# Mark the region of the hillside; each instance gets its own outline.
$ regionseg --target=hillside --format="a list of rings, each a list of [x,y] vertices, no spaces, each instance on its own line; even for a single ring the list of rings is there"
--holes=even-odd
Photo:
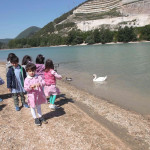
[[[0,39],[0,49],[7,49],[8,47],[9,40],[10,42],[12,39],[5,38],[7,39]]]
[[[144,26],[150,24],[150,1],[148,0],[88,0],[77,7],[57,18],[52,22],[51,22],[43,27],[40,31],[35,34],[35,37],[46,37],[53,33],[57,34],[58,33],[61,35],[65,36],[70,30],[75,29],[79,29],[82,31],[87,31],[99,28],[103,26],[104,26],[113,30],[117,29],[121,26],[122,27],[128,26],[139,27]]]
[[[9,41],[13,39],[0,39],[0,42],[6,44],[8,44]]]
[[[27,38],[32,36],[42,28],[40,28],[35,26],[31,26],[33,27],[30,27],[21,32],[16,38],[16,39]]]

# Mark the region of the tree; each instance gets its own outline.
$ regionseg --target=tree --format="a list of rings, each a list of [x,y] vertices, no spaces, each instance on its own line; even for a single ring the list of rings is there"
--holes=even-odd
[[[3,42],[2,44],[0,41],[0,49],[2,49]]]
[[[134,30],[131,26],[130,28],[126,26],[125,28],[119,28],[118,33],[118,41],[120,42],[124,42],[135,41],[136,39],[136,33],[135,35]]]
[[[66,40],[66,44],[68,45],[72,44],[71,45],[79,44],[83,43],[83,35],[81,31],[79,30],[73,30],[69,32]]]
[[[75,32],[77,31],[73,30],[71,31],[70,31],[67,37],[67,41],[66,39],[67,46],[68,45],[72,44],[74,39],[75,39],[75,35],[76,33]]]
[[[99,43],[101,41],[100,34],[99,30],[97,29],[95,29],[93,33],[94,41],[95,43]]]
[[[141,28],[141,36],[140,37],[141,39],[150,41],[150,25],[147,25]]]
[[[73,41],[73,44],[79,44],[83,43],[83,37],[81,36],[76,36]]]
[[[88,35],[85,41],[86,43],[90,45],[90,44],[94,44],[95,43],[93,35],[89,35],[89,37]]]
[[[16,44],[17,46],[16,41],[15,39],[10,41],[9,42],[8,44],[9,48],[16,48]]]
[[[114,41],[113,40],[113,32],[108,29],[102,28],[101,27],[100,33],[101,43],[104,44],[110,42]]]

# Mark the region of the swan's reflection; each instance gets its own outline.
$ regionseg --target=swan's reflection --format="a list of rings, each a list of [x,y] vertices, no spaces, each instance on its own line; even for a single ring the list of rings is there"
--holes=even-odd
[[[107,83],[107,81],[99,81],[97,82],[93,82],[93,84],[97,87],[99,87],[99,85],[106,85]]]

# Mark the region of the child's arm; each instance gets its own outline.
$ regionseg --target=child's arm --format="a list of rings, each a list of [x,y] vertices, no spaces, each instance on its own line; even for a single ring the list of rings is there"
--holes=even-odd
[[[45,82],[41,76],[38,76],[39,81],[39,85],[38,83],[37,86],[41,86],[41,87],[45,86]]]
[[[25,69],[22,67],[23,71],[23,75],[24,81],[26,77],[27,77]]]
[[[12,85],[12,76],[10,68],[7,73],[7,87],[9,90],[10,91],[11,91]]]
[[[24,83],[24,87],[25,91],[29,92],[29,91],[33,90],[36,86],[34,85],[30,85],[27,78],[26,78]]]
[[[63,77],[56,72],[57,71],[52,70],[52,72],[51,72],[57,79],[61,80],[62,78]]]

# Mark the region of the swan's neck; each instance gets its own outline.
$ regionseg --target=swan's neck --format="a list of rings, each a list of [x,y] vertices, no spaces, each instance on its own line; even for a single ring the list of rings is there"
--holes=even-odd
[[[94,79],[92,80],[96,80],[97,76],[95,75],[94,74]]]

